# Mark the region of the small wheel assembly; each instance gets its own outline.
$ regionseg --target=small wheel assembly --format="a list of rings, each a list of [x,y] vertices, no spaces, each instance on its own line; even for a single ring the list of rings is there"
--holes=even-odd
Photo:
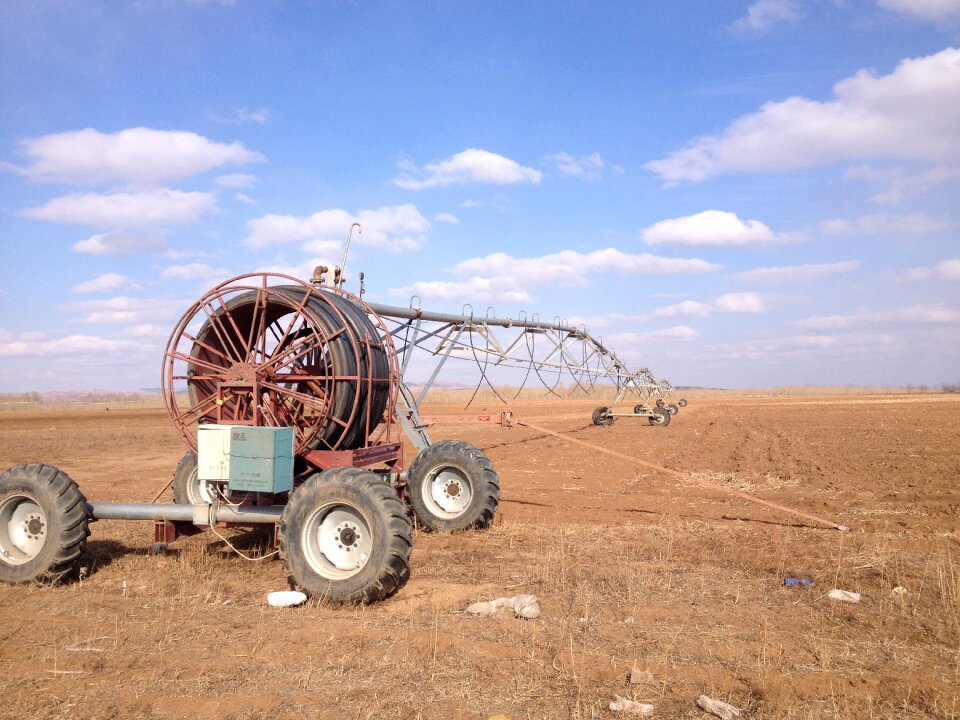
[[[592,414],[592,423],[599,426],[612,424],[615,418],[611,415],[608,407],[597,407]]]
[[[401,588],[409,579],[409,560],[412,548],[412,528],[401,501],[392,487],[371,472],[349,467],[340,467],[312,476],[292,493],[281,517],[280,532],[280,552],[285,561],[292,587],[315,597],[338,603],[370,603],[385,599]]]
[[[54,583],[74,570],[85,547],[89,533],[86,500],[72,479],[56,468],[40,464],[19,465],[0,474],[0,580],[9,583]]]
[[[192,451],[187,451],[180,461],[174,473],[172,485],[174,502],[181,504],[212,504],[217,500],[218,492],[217,484],[209,481],[202,481],[198,479],[198,469],[197,454]]]
[[[660,408],[655,408],[652,415],[648,418],[650,425],[665,426],[669,424],[672,416],[666,409]]]
[[[418,524],[431,531],[458,531],[472,528],[481,529],[489,527],[493,520],[499,501],[499,478],[488,458],[477,448],[467,443],[458,441],[443,441],[434,444],[421,451],[411,464],[408,473],[408,497]]]
[[[670,403],[664,409],[672,416],[677,414],[679,410],[678,406],[676,404]]]

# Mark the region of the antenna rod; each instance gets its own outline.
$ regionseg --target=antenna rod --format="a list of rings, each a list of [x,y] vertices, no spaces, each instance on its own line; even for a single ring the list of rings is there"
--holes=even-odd
[[[345,270],[353,229],[357,228],[359,234],[362,234],[362,227],[359,222],[352,223],[348,232],[343,258],[340,267],[340,276],[338,284],[337,282],[337,287],[341,287],[345,278]]]

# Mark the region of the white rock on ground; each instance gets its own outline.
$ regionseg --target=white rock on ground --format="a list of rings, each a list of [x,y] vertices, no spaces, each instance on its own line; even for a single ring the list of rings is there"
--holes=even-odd
[[[627,714],[646,717],[654,716],[654,706],[650,704],[633,701],[622,697],[616,694],[614,699],[609,705],[609,710],[616,712],[621,712]]]
[[[465,613],[482,617],[493,616],[507,616],[511,614],[528,619],[536,619],[542,614],[535,595],[522,594],[510,598],[504,597],[488,601],[473,603],[465,609]]]
[[[700,708],[719,717],[723,720],[731,720],[735,717],[740,715],[739,709],[734,706],[719,700],[714,699],[704,695],[700,695],[696,702]]]

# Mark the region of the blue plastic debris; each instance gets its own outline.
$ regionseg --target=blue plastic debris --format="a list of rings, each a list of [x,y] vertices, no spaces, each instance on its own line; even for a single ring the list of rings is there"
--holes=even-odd
[[[813,581],[809,579],[805,578],[799,579],[797,578],[787,577],[783,579],[783,584],[786,586],[813,586]]]

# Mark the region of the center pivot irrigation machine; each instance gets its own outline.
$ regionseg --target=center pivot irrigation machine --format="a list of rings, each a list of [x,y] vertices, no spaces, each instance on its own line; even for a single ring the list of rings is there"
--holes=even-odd
[[[672,385],[657,381],[647,369],[634,373],[584,328],[526,318],[475,317],[466,305],[459,316],[363,302],[363,274],[359,296],[342,289],[342,269],[319,267],[310,283],[283,275],[264,273],[242,275],[216,286],[190,307],[174,328],[164,351],[162,381],[167,411],[187,449],[172,478],[174,504],[88,502],[74,481],[58,468],[40,464],[19,465],[0,474],[0,580],[10,583],[55,581],[74,570],[85,548],[90,522],[103,519],[153,520],[158,545],[215,527],[269,525],[294,588],[337,602],[374,602],[395,593],[408,580],[412,538],[411,515],[424,529],[450,531],[488,528],[499,505],[499,478],[488,458],[478,449],[462,441],[432,442],[418,409],[448,358],[472,359],[479,366],[481,380],[506,402],[489,377],[494,367],[519,368],[525,383],[534,375],[553,394],[606,382],[617,391],[613,403],[594,412],[594,424],[608,424],[621,415],[648,417],[651,424],[664,425],[685,401],[671,402]],[[402,380],[415,353],[434,359],[435,368],[416,394]],[[632,413],[616,413],[613,406],[632,394],[640,399]],[[418,452],[405,466],[401,428]]]

